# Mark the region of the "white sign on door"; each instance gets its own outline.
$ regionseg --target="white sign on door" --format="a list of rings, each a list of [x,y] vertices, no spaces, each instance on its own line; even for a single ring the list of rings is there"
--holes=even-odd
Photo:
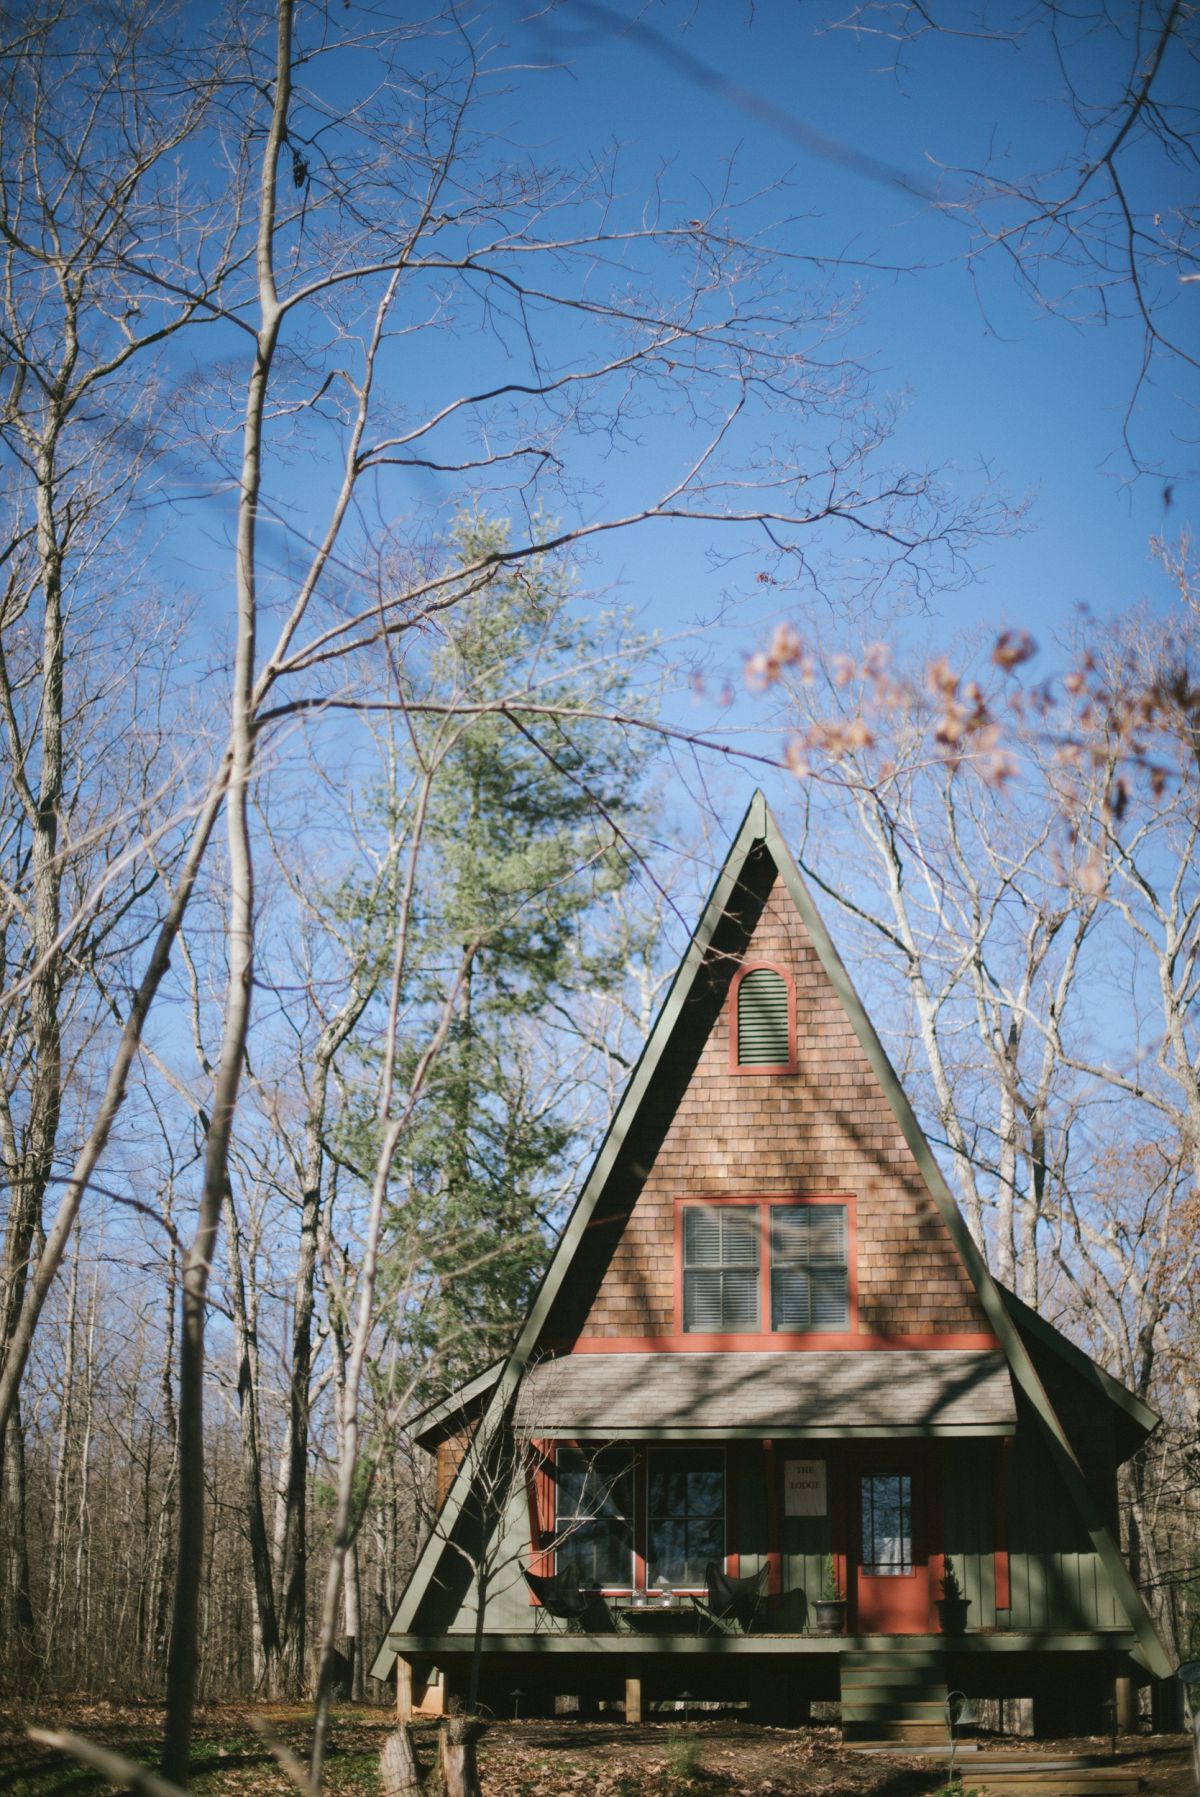
[[[824,1516],[827,1511],[826,1482],[826,1463],[823,1459],[813,1460],[788,1460],[784,1462],[784,1508],[786,1516]]]

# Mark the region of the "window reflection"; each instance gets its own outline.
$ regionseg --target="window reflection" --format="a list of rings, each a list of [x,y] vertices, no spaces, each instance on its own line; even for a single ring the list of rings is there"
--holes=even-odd
[[[560,1447],[556,1457],[556,1562],[558,1573],[575,1567],[582,1587],[630,1587],[632,1577],[633,1471],[628,1454],[610,1451],[590,1452]]]
[[[910,1476],[903,1474],[865,1475],[861,1486],[863,1571],[872,1576],[901,1576],[913,1572]]]
[[[648,1458],[647,1497],[647,1585],[653,1586],[664,1580],[672,1587],[704,1587],[707,1563],[722,1564],[725,1548],[724,1488],[724,1461],[722,1453],[706,1451],[652,1451]]]

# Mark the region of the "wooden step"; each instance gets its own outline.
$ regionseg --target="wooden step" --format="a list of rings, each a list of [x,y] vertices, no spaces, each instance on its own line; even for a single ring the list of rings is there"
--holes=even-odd
[[[917,1665],[941,1669],[945,1654],[940,1650],[855,1650],[843,1649],[839,1655],[840,1664],[844,1667],[880,1666],[907,1667]]]
[[[850,1702],[842,1697],[842,1722],[878,1719],[895,1721],[910,1720],[936,1723],[946,1732],[944,1700],[896,1698],[871,1702],[856,1701]]]
[[[946,1678],[941,1671],[931,1672],[918,1668],[868,1670],[856,1669],[843,1671],[841,1678],[841,1690],[868,1691],[882,1688],[889,1689],[946,1689]]]
[[[1107,1793],[1111,1797],[1134,1797],[1143,1788],[1140,1776],[1125,1773],[1105,1775],[1089,1771],[1074,1773],[1036,1773],[1023,1775],[981,1772],[972,1764],[969,1774],[972,1787],[990,1797],[1003,1797],[1003,1793],[1036,1793],[1038,1797],[1101,1797]]]
[[[945,1744],[946,1730],[944,1722],[938,1724],[913,1721],[897,1721],[887,1722],[876,1719],[869,1722],[843,1721],[842,1730],[844,1740],[849,1744],[860,1746],[888,1747],[901,1750],[907,1745],[932,1746]]]
[[[900,1648],[877,1652],[844,1652],[839,1658],[842,1736],[847,1743],[868,1742],[893,1744],[897,1747],[946,1744],[949,1735],[946,1714],[947,1688],[943,1655],[939,1652],[906,1652]]]

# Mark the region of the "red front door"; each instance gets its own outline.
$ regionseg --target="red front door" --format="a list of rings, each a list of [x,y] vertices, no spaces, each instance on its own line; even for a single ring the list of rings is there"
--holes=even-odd
[[[920,1466],[913,1464],[864,1463],[858,1476],[851,1530],[855,1540],[854,1625],[858,1633],[928,1633],[931,1629],[931,1594],[925,1524],[924,1480]]]

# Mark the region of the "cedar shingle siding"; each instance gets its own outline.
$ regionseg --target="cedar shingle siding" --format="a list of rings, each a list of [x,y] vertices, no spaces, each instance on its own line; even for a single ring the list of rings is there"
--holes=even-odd
[[[885,1336],[987,1332],[989,1325],[892,1112],[786,890],[776,881],[746,953],[745,961],[770,960],[791,969],[796,987],[798,1072],[747,1080],[729,1069],[730,1006],[723,1007],[611,1261],[583,1331],[584,1339],[667,1335],[676,1332],[673,1204],[678,1197],[846,1193],[857,1198],[857,1260],[860,1332]]]

